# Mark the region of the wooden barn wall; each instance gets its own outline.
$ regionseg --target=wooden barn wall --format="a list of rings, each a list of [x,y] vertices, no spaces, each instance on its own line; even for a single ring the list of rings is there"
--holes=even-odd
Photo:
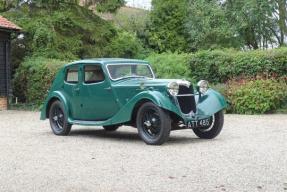
[[[10,87],[10,34],[6,32],[1,32],[0,30],[0,96],[7,96],[9,95]]]

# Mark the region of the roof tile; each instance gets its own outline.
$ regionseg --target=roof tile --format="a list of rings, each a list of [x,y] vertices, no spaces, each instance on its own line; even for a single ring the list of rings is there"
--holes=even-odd
[[[0,28],[8,29],[10,30],[14,30],[18,31],[22,29],[21,28],[15,24],[5,18],[0,15]]]

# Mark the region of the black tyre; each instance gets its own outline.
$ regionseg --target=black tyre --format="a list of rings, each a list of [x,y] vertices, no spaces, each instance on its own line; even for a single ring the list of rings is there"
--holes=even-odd
[[[49,115],[50,125],[52,130],[55,135],[60,135],[64,136],[69,134],[72,125],[68,123],[67,118],[67,113],[66,115],[62,104],[60,101],[56,101],[54,102],[53,102],[50,108]]]
[[[210,126],[206,127],[202,127],[194,128],[193,130],[196,135],[200,138],[207,139],[212,139],[216,137],[221,132],[224,122],[224,115],[223,111],[218,111],[220,112],[215,113],[211,119],[212,119],[212,122]]]
[[[136,123],[139,135],[146,144],[155,145],[160,145],[164,143],[164,142],[168,140],[171,128],[171,120],[169,114],[165,111],[156,105],[151,102],[147,102],[142,105],[139,109],[137,114]]]
[[[113,132],[111,131],[115,131],[120,127],[117,125],[113,125],[109,126],[104,126],[102,127],[106,130],[105,131]]]

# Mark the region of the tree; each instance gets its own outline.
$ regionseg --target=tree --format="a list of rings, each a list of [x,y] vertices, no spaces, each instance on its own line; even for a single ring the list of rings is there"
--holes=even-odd
[[[186,25],[187,30],[189,35],[188,39],[189,45],[190,50],[204,49],[228,47],[233,47],[237,48],[240,47],[240,42],[235,30],[232,24],[230,24],[226,16],[224,11],[221,6],[217,0],[198,0],[196,1],[190,1],[188,8],[188,17]]]
[[[12,8],[17,6],[18,0],[1,0],[0,3],[0,12],[4,12]]]
[[[197,0],[152,0],[152,10],[150,14],[150,20],[147,26],[147,44],[153,49],[159,52],[170,51],[195,51],[199,49],[227,48],[231,47],[235,48],[252,49],[265,49],[274,47],[287,45],[287,0]]]
[[[276,37],[280,46],[287,45],[287,39],[286,41],[287,35],[287,1],[285,0],[275,0],[275,4],[274,17],[275,17],[278,24],[278,30],[274,30],[274,34]]]
[[[32,8],[33,6],[40,7],[44,7],[48,9],[53,9],[53,10],[60,7],[68,5],[70,6],[75,5],[79,5],[80,1],[81,0],[1,0],[0,5],[0,11],[6,11],[12,8],[14,8],[20,5],[27,4],[29,4]],[[93,5],[97,5],[97,10],[101,12],[114,12],[119,8],[125,4],[125,0],[82,0],[85,6]]]
[[[187,12],[188,0],[152,0],[152,9],[150,13],[150,18],[147,27],[148,34],[147,35],[147,43],[150,47],[156,51],[160,52],[169,51],[177,51],[181,52],[183,51],[187,51],[188,45],[186,39],[188,35],[185,28],[185,25],[187,17]]]
[[[121,7],[125,4],[125,0],[83,0],[83,1],[86,6],[95,5],[96,5],[97,11],[102,12],[110,12],[112,13],[117,11],[117,9]]]
[[[107,55],[114,57],[131,58],[144,58],[144,55],[140,55],[144,52],[143,49],[141,42],[136,37],[134,34],[124,31],[120,32],[117,35],[106,48]]]
[[[226,12],[226,17],[229,21],[236,29],[238,35],[249,49],[267,48],[271,46],[276,46],[276,37],[278,36],[276,28],[277,28],[275,19],[273,14],[276,9],[276,5],[274,0],[243,0],[239,1],[235,0],[226,0],[223,6]]]

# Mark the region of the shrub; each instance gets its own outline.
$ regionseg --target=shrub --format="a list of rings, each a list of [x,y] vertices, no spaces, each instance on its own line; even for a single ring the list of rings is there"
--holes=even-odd
[[[25,60],[19,67],[16,71],[15,76],[13,82],[13,88],[14,96],[18,97],[20,102],[26,102],[35,104],[40,105],[43,101],[45,97],[57,72],[59,68],[63,66],[63,64],[68,62],[55,59],[49,59],[41,57],[33,57]]]
[[[145,59],[148,60],[151,64],[155,73],[158,78],[177,78],[181,79],[185,78],[185,79],[193,81],[190,70],[189,71],[188,63],[190,56],[189,54],[170,53],[154,54],[156,53],[149,55],[149,57]]]
[[[267,77],[279,77],[286,76],[287,72],[287,48],[281,48],[279,49],[268,50],[250,51],[246,51],[224,50],[204,51],[200,51],[194,54],[190,57],[189,64],[191,75],[195,80],[206,79],[213,83],[223,83],[231,79],[242,77],[255,77],[259,74],[263,74]]]
[[[122,31],[124,32],[119,32],[115,38],[111,41],[110,45],[106,47],[107,51],[106,50],[108,56],[112,57],[131,58],[144,58],[145,56],[141,54],[144,54],[144,49],[141,42],[140,42],[134,34],[128,32]]]
[[[287,72],[287,48],[278,48],[280,49],[249,51],[238,51],[231,49],[207,51],[200,51],[194,54],[178,53],[173,53],[151,54],[147,59],[153,66],[159,77],[164,78],[184,78],[196,81],[203,79],[205,79],[214,84],[220,83],[224,83],[232,79],[239,79],[243,77],[254,78],[259,74],[263,75],[268,78],[274,77],[277,78],[286,76]]]
[[[281,108],[287,100],[287,85],[286,81],[282,80],[268,79],[256,79],[252,80],[243,80],[239,82],[231,81],[228,86],[227,91],[227,97],[231,104],[230,109],[231,112],[242,114],[261,114],[269,112],[273,110]]]

